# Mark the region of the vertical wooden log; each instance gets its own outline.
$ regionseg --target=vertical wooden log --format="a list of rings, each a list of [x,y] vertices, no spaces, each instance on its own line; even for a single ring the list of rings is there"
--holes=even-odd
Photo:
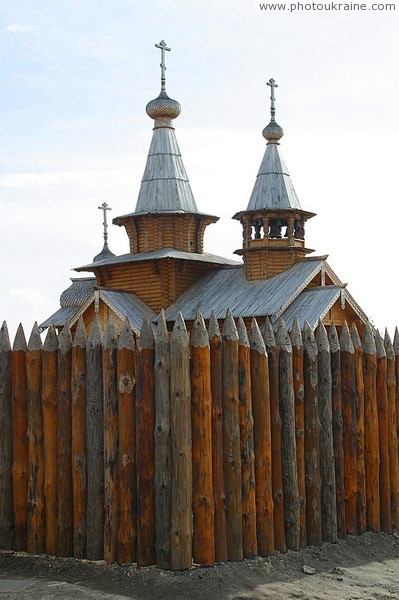
[[[12,359],[11,346],[7,326],[5,321],[0,330],[0,548],[4,550],[9,550],[13,549],[14,533],[13,501],[12,478],[13,425],[12,418]]]
[[[303,367],[303,347],[302,336],[298,319],[294,318],[291,334],[291,341],[293,356],[293,374],[294,388],[295,410],[296,449],[298,488],[300,507],[300,546],[305,547],[307,543],[306,534],[306,496],[305,473],[305,435],[304,390]]]
[[[376,382],[377,388],[377,396],[379,435],[380,459],[379,482],[380,480],[380,517],[381,529],[388,534],[392,531],[391,502],[390,479],[389,446],[389,417],[387,387],[387,358],[383,341],[378,329],[375,336],[377,356],[377,378]]]
[[[224,455],[224,477],[226,500],[227,553],[229,560],[242,560],[243,556],[242,539],[242,515],[240,437],[239,404],[238,361],[238,334],[231,311],[229,308],[226,315],[222,336],[223,340],[223,433]]]
[[[270,403],[269,380],[268,359],[264,342],[256,320],[252,319],[250,335],[251,377],[252,403],[254,426],[255,470],[256,495],[257,532],[258,554],[265,556],[274,554],[275,549],[274,542],[273,496],[272,481],[272,461]]]
[[[29,468],[28,491],[27,545],[27,552],[33,554],[40,554],[45,552],[45,510],[44,487],[44,461],[43,438],[43,427],[41,397],[41,380],[42,344],[38,327],[35,322],[29,341],[26,356],[27,381],[28,418]]]
[[[320,423],[318,411],[318,356],[317,346],[313,332],[308,322],[306,320],[303,331],[304,351],[304,392],[305,414],[305,457],[306,491],[307,545],[321,545],[322,541],[321,508],[320,450]]]
[[[329,339],[331,363],[332,385],[332,412],[334,451],[335,465],[336,497],[337,525],[337,534],[339,538],[346,538],[345,499],[344,460],[343,422],[342,411],[341,364],[339,338],[334,322],[330,327]]]
[[[399,475],[398,452],[398,442],[396,425],[397,421],[396,410],[396,387],[395,364],[395,356],[392,342],[386,329],[384,342],[387,359],[387,388],[388,410],[389,453],[390,479],[391,506],[392,528],[395,530],[399,529]]]
[[[131,563],[135,561],[136,555],[136,532],[137,510],[136,485],[136,441],[135,394],[135,343],[133,333],[127,317],[123,324],[121,332],[118,340],[117,353],[118,410],[119,420],[119,520],[118,547],[118,559],[120,563]]]
[[[364,432],[365,462],[366,496],[367,529],[374,532],[380,531],[380,500],[379,477],[380,454],[379,451],[379,433],[377,400],[376,379],[377,368],[376,347],[373,332],[370,323],[367,323],[363,345],[363,371],[365,391],[365,428]]]
[[[399,332],[398,327],[396,327],[394,336],[393,345],[394,352],[395,358],[395,366],[396,388],[396,405],[397,427],[397,432],[398,444],[399,442]]]
[[[279,386],[280,412],[282,424],[282,450],[283,487],[285,526],[285,537],[288,549],[298,550],[300,546],[300,510],[296,453],[295,401],[294,392],[292,349],[290,338],[284,320],[280,319],[276,335],[276,339],[279,349]]]
[[[239,339],[238,352],[238,368],[240,413],[240,435],[242,479],[242,504],[243,526],[243,554],[245,558],[254,558],[257,554],[256,515],[255,470],[252,405],[251,386],[250,357],[250,347],[246,327],[244,321],[241,316],[238,321],[238,335]]]
[[[214,544],[214,505],[212,483],[212,422],[211,413],[212,407],[210,369],[210,351],[208,334],[201,314],[198,310],[193,325],[191,344],[191,379],[192,401],[192,457],[193,479],[193,556],[194,562],[203,565],[213,565],[215,561]]]
[[[352,341],[348,327],[345,320],[340,337],[341,359],[342,411],[343,417],[344,453],[344,471],[345,493],[346,500],[345,505],[345,512],[347,533],[355,535],[357,531],[357,519],[356,515],[357,507],[357,466],[356,453],[357,441],[356,418],[356,383],[355,360],[355,353]]]
[[[357,531],[360,535],[365,532],[367,528],[366,501],[365,461],[364,454],[364,388],[363,365],[363,353],[362,344],[355,324],[352,324],[352,330],[351,332],[355,353],[356,389],[356,407],[357,441],[357,448],[356,452],[357,460]]]
[[[47,333],[42,352],[42,404],[43,426],[44,460],[44,486],[46,523],[45,536],[45,550],[48,555],[56,555],[56,532],[57,510],[57,449],[58,403],[57,382],[58,366],[58,341],[55,329],[52,324]]]
[[[136,447],[137,481],[137,508],[138,512],[137,529],[137,566],[147,566],[155,564],[155,495],[154,482],[155,460],[154,428],[155,422],[154,371],[154,362],[155,354],[153,329],[147,313],[142,325],[138,347],[137,364],[136,413]]]
[[[320,463],[321,485],[321,515],[323,540],[332,543],[337,542],[337,518],[335,472],[333,437],[332,394],[332,379],[330,349],[327,333],[323,323],[320,318],[316,333],[316,339],[318,350],[318,406],[320,425]]]
[[[171,402],[172,491],[171,510],[172,525],[171,530],[171,568],[175,570],[191,568],[192,562],[192,450],[190,370],[189,347],[189,338],[183,318],[180,312],[174,326],[170,346],[171,388],[170,398]]]
[[[212,406],[212,465],[213,487],[215,510],[214,522],[215,524],[214,536],[215,546],[215,561],[220,563],[227,560],[226,516],[225,509],[225,499],[223,465],[223,421],[222,398],[222,339],[217,319],[215,314],[212,310],[209,326],[210,355],[211,361],[211,384]]]
[[[281,419],[279,409],[279,352],[269,317],[267,315],[262,332],[263,338],[265,343],[268,359],[269,370],[270,402],[271,429],[272,451],[272,476],[273,492],[275,549],[284,553],[286,549],[284,516],[283,479],[281,435]]]
[[[102,350],[101,332],[96,316],[92,324],[86,347],[86,427],[87,449],[87,515],[86,519],[87,529],[87,559],[92,560],[101,560],[104,555],[104,440],[103,436],[104,426],[103,401]]]
[[[73,539],[74,557],[79,558],[85,558],[87,541],[86,536],[87,485],[87,478],[86,465],[87,461],[86,450],[86,348],[87,338],[83,318],[79,318],[73,342],[72,353],[72,475],[73,497]]]
[[[25,551],[27,538],[27,508],[28,486],[28,424],[27,401],[26,359],[27,345],[25,336],[21,323],[17,330],[13,346],[12,359],[12,402],[13,424],[13,457],[12,476],[14,516],[14,550],[19,551]]]
[[[72,340],[68,322],[67,321],[59,337],[58,364],[58,379],[57,383],[58,395],[58,421],[57,444],[57,469],[58,473],[57,492],[57,538],[56,542],[58,556],[68,557],[73,556],[73,500],[72,477],[72,403],[71,386]]]

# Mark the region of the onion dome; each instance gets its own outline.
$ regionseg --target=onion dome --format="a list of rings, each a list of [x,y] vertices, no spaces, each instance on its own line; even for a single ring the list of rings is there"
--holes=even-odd
[[[111,251],[110,250],[108,246],[104,246],[100,253],[96,255],[93,259],[93,262],[97,262],[101,261],[106,260],[115,256],[115,254]]]
[[[279,126],[275,120],[271,120],[269,124],[264,128],[262,134],[265,139],[270,143],[278,143],[281,138],[282,138],[284,134],[284,130]]]
[[[179,116],[181,112],[181,107],[178,101],[170,98],[167,94],[165,90],[161,90],[159,96],[148,103],[146,107],[146,111],[149,117],[155,120],[154,128],[161,127],[171,127],[172,125],[171,121]]]

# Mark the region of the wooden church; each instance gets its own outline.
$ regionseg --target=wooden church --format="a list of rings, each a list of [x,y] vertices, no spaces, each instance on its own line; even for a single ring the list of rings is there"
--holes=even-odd
[[[229,307],[235,317],[242,316],[247,322],[255,316],[260,324],[268,315],[273,324],[282,316],[290,329],[295,316],[302,327],[306,320],[314,328],[320,318],[328,326],[332,320],[338,327],[345,320],[350,324],[355,322],[362,336],[367,317],[326,261],[327,256],[313,256],[305,241],[305,226],[314,213],[303,210],[280,150],[280,143],[284,133],[275,120],[275,81],[270,78],[271,100],[271,120],[262,132],[267,145],[247,207],[232,217],[240,221],[243,230],[242,247],[236,250],[237,261],[207,253],[204,249],[204,235],[206,227],[217,222],[219,217],[199,212],[191,188],[176,138],[174,123],[181,111],[180,104],[167,95],[165,87],[165,51],[170,50],[163,41],[156,45],[161,51],[161,90],[159,96],[147,104],[146,112],[154,122],[152,139],[135,211],[112,219],[115,225],[125,228],[129,241],[129,253],[116,256],[109,250],[107,240],[107,205],[103,204],[104,216],[104,248],[90,263],[76,268],[77,272],[92,273],[89,277],[73,278],[71,286],[60,295],[61,307],[40,326],[42,331],[53,323],[60,331],[67,321],[73,328],[81,315],[88,330],[96,315],[104,327],[112,314],[118,330],[127,316],[135,333],[139,333],[145,312],[155,322],[163,308],[170,329],[181,311],[189,327],[198,308],[208,321],[213,310],[218,318],[223,320]]]

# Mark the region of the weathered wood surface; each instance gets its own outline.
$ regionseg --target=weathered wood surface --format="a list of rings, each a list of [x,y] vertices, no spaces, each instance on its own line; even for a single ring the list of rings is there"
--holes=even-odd
[[[137,528],[137,566],[148,566],[156,563],[155,550],[155,490],[154,485],[155,463],[155,450],[154,437],[155,415],[154,366],[155,353],[153,333],[150,318],[146,315],[141,329],[138,347],[137,364],[136,411],[136,453],[137,475],[137,509],[138,513]]]
[[[283,489],[285,525],[285,536],[287,547],[292,550],[298,550],[300,546],[300,510],[296,453],[295,404],[293,374],[292,347],[285,322],[281,319],[279,323],[276,335],[276,339],[279,349],[279,386],[280,412],[282,424],[282,447]]]
[[[45,541],[46,554],[56,555],[56,529],[57,507],[57,441],[58,419],[58,394],[57,390],[58,358],[58,341],[55,328],[51,325],[47,333],[43,348],[42,359],[42,399],[44,458],[44,466],[45,478],[44,487],[46,520]]]
[[[29,445],[28,456],[29,463],[27,533],[27,551],[32,554],[42,554],[45,550],[45,510],[44,487],[44,460],[43,437],[43,425],[41,399],[41,380],[42,346],[40,335],[37,323],[35,323],[29,341],[26,356],[27,380],[28,428],[28,440]]]
[[[171,443],[170,430],[171,426],[170,403],[170,360],[169,337],[163,310],[158,321],[155,338],[155,497],[157,510],[155,515],[156,539],[156,562],[158,567],[164,569],[170,569],[171,563],[170,548],[171,526]]]
[[[345,505],[346,526],[348,534],[356,534],[357,528],[357,461],[356,456],[357,442],[356,419],[356,386],[355,353],[350,333],[345,321],[341,331],[340,341],[341,355],[341,373],[343,426],[344,444],[344,471],[345,493],[346,500]]]
[[[335,472],[335,466],[333,440],[332,409],[332,379],[330,349],[328,337],[324,324],[320,319],[316,333],[316,340],[318,351],[318,406],[320,425],[320,464],[321,486],[321,516],[323,540],[332,543],[337,542],[337,518]]]
[[[11,371],[12,357],[10,340],[6,323],[4,322],[0,330],[0,549],[11,550],[13,547],[14,533],[13,499],[12,480],[12,461],[13,443],[12,434],[13,430],[12,413],[12,378]]]
[[[104,523],[104,441],[103,432],[104,424],[103,401],[102,354],[101,333],[97,317],[93,321],[87,342],[86,351],[86,424],[87,448],[87,558],[91,560],[101,560],[104,555],[104,541],[103,537]]]
[[[256,320],[254,318],[251,323],[251,329],[249,338],[251,354],[251,376],[252,404],[254,424],[255,471],[256,491],[257,531],[258,554],[262,556],[273,555],[275,550],[274,538],[272,471],[271,429],[270,414],[269,376],[266,348]]]
[[[241,316],[238,321],[238,369],[240,412],[240,433],[242,480],[242,508],[243,530],[243,554],[245,558],[251,558],[257,556],[256,513],[255,470],[252,405],[250,359],[250,347],[246,327],[244,321]]]
[[[282,429],[281,418],[279,410],[279,349],[277,346],[272,326],[269,317],[267,316],[262,330],[262,334],[266,348],[268,358],[269,372],[270,400],[271,433],[272,449],[272,477],[273,493],[275,550],[284,552],[286,549],[284,517],[283,478],[282,455],[281,439],[282,433]]]
[[[364,387],[363,364],[363,352],[362,345],[356,325],[352,324],[351,336],[355,352],[356,391],[356,415],[357,447],[356,453],[357,463],[357,532],[360,534],[365,532],[367,528],[366,497],[365,464],[364,437]]]
[[[318,373],[317,346],[313,332],[308,322],[305,322],[303,331],[304,353],[304,393],[305,415],[305,457],[306,489],[307,545],[321,545],[322,541],[321,508],[320,450],[320,424],[318,410]]]
[[[105,499],[104,506],[105,510],[104,521],[104,559],[108,562],[116,562],[118,558],[119,507],[119,487],[118,452],[119,426],[116,355],[117,351],[117,338],[115,325],[111,316],[103,338],[103,382],[104,404],[104,479]]]
[[[213,486],[215,513],[214,518],[215,530],[214,528],[215,558],[215,562],[223,562],[227,560],[226,518],[225,507],[224,475],[223,470],[223,428],[222,391],[222,339],[216,315],[212,312],[209,324],[209,334],[211,366],[212,422],[212,466]]]
[[[83,559],[86,555],[86,547],[87,543],[86,534],[87,483],[87,476],[86,465],[87,461],[86,452],[86,348],[87,338],[83,318],[81,317],[78,322],[73,342],[72,353],[72,475],[73,497],[73,538],[74,556]]]
[[[376,381],[377,391],[378,420],[379,430],[380,466],[379,476],[380,488],[380,522],[382,531],[389,533],[392,531],[391,502],[390,477],[389,448],[389,415],[387,385],[387,358],[383,341],[378,329],[375,336],[377,356],[377,377]]]
[[[118,560],[121,564],[134,562],[136,558],[136,532],[137,510],[136,483],[136,430],[135,407],[135,340],[128,320],[126,317],[118,341],[117,354],[118,415],[119,419],[119,448],[118,457],[119,479],[119,522],[118,545]]]
[[[201,314],[198,310],[194,321],[191,339],[191,384],[192,406],[192,457],[193,479],[193,558],[194,562],[203,565],[211,565],[215,564],[214,539],[214,506],[212,476],[212,409],[210,367],[210,350],[208,334]]]
[[[395,366],[396,388],[396,406],[397,426],[397,430],[398,444],[399,442],[399,330],[396,326],[394,335],[393,346],[395,357]]]
[[[17,330],[13,346],[12,359],[12,381],[13,451],[12,478],[14,517],[14,550],[19,551],[25,551],[27,538],[27,508],[28,486],[28,423],[27,400],[26,357],[27,345],[25,336],[21,323]]]
[[[192,445],[191,422],[191,399],[189,345],[189,338],[182,315],[180,313],[174,326],[170,344],[171,388],[171,420],[172,458],[172,490],[171,513],[172,517],[171,538],[171,569],[176,570],[190,568],[192,564]]]
[[[364,431],[365,441],[365,463],[366,497],[367,529],[374,532],[380,531],[380,499],[379,476],[380,457],[379,448],[379,434],[378,415],[376,382],[377,366],[376,347],[373,332],[369,323],[367,323],[363,344],[363,371],[365,391],[365,427]]]
[[[229,560],[239,560],[243,559],[242,534],[242,515],[241,482],[240,428],[239,403],[238,362],[238,334],[231,311],[228,309],[222,334],[223,340],[223,429],[224,479],[226,501],[226,524],[227,554]]]
[[[72,340],[68,322],[66,323],[59,337],[58,362],[58,379],[57,383],[58,399],[57,459],[57,497],[56,544],[58,556],[68,557],[73,555],[73,499],[72,476],[72,401],[71,378],[72,352]]]
[[[387,389],[388,411],[389,454],[390,480],[391,508],[392,528],[396,530],[399,529],[399,476],[398,453],[398,443],[396,423],[397,423],[396,406],[396,387],[395,364],[395,356],[392,342],[386,329],[384,342],[387,359]]]

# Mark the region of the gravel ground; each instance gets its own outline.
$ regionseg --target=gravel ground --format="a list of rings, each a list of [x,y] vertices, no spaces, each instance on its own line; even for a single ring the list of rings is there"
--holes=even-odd
[[[131,598],[139,600],[258,600],[309,599],[358,600],[399,599],[399,535],[372,534],[368,533],[359,537],[349,537],[335,545],[330,544],[255,560],[221,564],[211,568],[194,568],[189,571],[173,573],[158,570],[154,568],[138,569],[134,566],[109,565],[105,563],[27,555],[20,553],[0,552],[0,600],[64,600],[75,599],[121,600]]]

